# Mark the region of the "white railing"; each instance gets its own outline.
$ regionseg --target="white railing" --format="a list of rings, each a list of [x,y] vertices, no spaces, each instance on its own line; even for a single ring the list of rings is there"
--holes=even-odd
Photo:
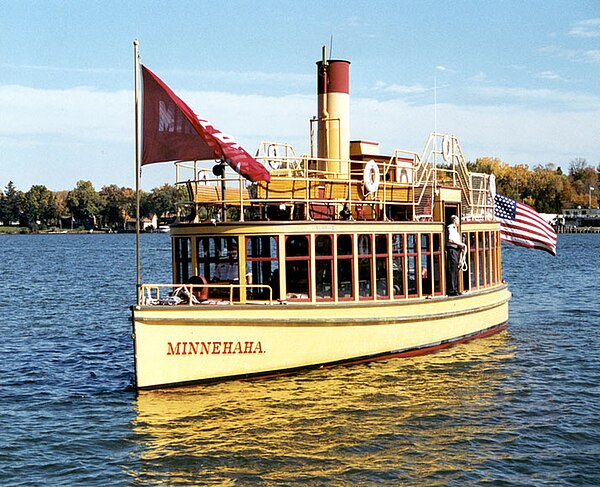
[[[277,302],[273,300],[273,291],[270,285],[262,284],[224,284],[208,283],[206,284],[142,284],[139,300],[140,305],[154,306],[159,305],[168,306],[184,304],[189,305],[230,304],[273,304]],[[254,299],[248,298],[248,292],[254,289],[268,291],[268,299]],[[211,289],[214,295],[215,290],[222,290],[227,291],[224,293],[220,292],[218,297],[211,297]],[[200,300],[198,296],[207,290],[208,298]]]

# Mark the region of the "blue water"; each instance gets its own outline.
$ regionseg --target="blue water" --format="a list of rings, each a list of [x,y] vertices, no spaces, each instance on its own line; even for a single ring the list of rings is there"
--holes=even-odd
[[[134,298],[135,268],[134,235],[0,235],[0,485],[290,485],[315,486],[346,485],[600,485],[600,310],[598,304],[598,265],[600,235],[559,235],[558,257],[510,246],[504,248],[504,273],[513,294],[508,331],[428,356],[308,372],[291,377],[134,394],[129,306]],[[143,235],[143,281],[169,280],[170,243],[168,235]]]

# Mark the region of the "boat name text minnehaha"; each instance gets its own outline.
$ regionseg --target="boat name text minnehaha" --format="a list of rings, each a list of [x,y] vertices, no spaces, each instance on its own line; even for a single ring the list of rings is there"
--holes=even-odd
[[[167,342],[167,355],[187,355],[238,354],[258,354],[266,353],[263,349],[260,341],[255,342],[251,341],[239,342],[227,341],[204,341],[188,342],[184,341],[175,343]]]

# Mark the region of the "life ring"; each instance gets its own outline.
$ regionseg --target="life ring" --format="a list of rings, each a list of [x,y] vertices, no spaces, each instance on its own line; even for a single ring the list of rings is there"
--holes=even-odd
[[[380,173],[378,165],[373,160],[369,160],[366,164],[364,170],[363,177],[365,189],[365,195],[377,192],[380,182]]]
[[[281,162],[277,157],[277,146],[274,144],[269,144],[267,148],[267,158],[269,165],[272,169],[277,169],[281,166]]]
[[[442,156],[443,158],[447,163],[451,156],[452,142],[452,138],[445,134],[442,140]]]
[[[489,178],[489,190],[490,196],[492,201],[494,201],[496,194],[496,178],[494,174],[491,174]]]

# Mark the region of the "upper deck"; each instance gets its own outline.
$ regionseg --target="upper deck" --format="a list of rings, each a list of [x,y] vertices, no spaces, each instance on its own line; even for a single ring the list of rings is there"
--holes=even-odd
[[[463,221],[493,221],[493,176],[469,172],[458,139],[454,136],[431,134],[421,153],[395,149],[391,155],[380,155],[377,142],[350,141],[350,158],[346,160],[320,158],[313,154],[298,154],[290,145],[273,142],[261,142],[255,158],[270,170],[271,182],[249,183],[226,165],[202,162],[180,162],[176,164],[176,182],[178,190],[178,224],[223,222],[345,220],[368,221],[431,221],[442,222],[448,217],[444,213],[445,204],[452,204]],[[344,164],[348,170],[332,172],[330,168],[332,163],[337,167]]]

